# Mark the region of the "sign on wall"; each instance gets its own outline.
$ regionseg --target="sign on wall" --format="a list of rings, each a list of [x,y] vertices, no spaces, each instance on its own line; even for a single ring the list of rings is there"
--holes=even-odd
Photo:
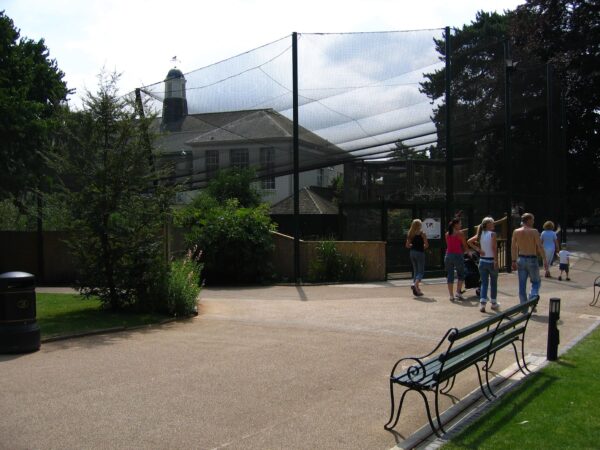
[[[441,239],[441,218],[427,218],[423,220],[423,229],[428,239]]]

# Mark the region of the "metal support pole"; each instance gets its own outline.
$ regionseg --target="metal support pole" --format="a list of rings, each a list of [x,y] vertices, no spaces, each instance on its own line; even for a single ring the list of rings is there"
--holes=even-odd
[[[567,167],[567,159],[566,124],[566,111],[564,94],[561,87],[560,102],[561,123],[560,127],[561,131],[561,144],[560,148],[561,156],[561,170],[560,175],[562,179],[562,183],[560,183],[561,195],[562,202],[561,207],[562,208],[561,215],[562,229],[561,236],[562,234],[561,242],[566,243],[568,238],[567,227],[567,188],[568,184],[567,177],[568,172]]]
[[[44,249],[43,221],[43,202],[41,192],[37,192],[37,216],[36,220],[37,248],[37,272],[36,277],[38,281],[45,281],[45,266],[44,262],[45,258]]]
[[[295,283],[300,283],[300,250],[299,201],[299,145],[298,100],[298,61],[297,32],[292,32],[292,61],[293,95],[293,179],[294,201],[294,217],[293,221],[294,235],[294,277]]]
[[[548,326],[547,351],[547,360],[552,361],[556,361],[558,358],[558,347],[560,340],[560,333],[557,326],[558,321],[560,317],[560,298],[550,298],[550,306]]]
[[[554,150],[554,136],[553,106],[553,72],[551,63],[546,63],[546,120],[547,124],[546,137],[546,173],[550,180],[557,180],[557,173],[556,154]],[[546,203],[545,207],[548,217],[554,217],[556,221],[558,217],[556,209],[556,205],[560,205],[559,196],[557,199],[557,193],[560,188],[559,183],[550,183],[550,199],[546,198]]]
[[[148,163],[153,175],[156,173],[156,170],[153,152],[152,151],[152,146],[149,135],[148,130],[148,126],[145,120],[145,114],[142,101],[140,88],[135,88],[135,102],[140,121],[143,127],[142,131],[144,143],[148,153]],[[154,187],[156,188],[159,181],[155,178],[153,182]]]
[[[451,40],[450,27],[445,27],[445,105],[446,109],[445,124],[446,158],[446,212],[447,220],[451,220],[454,214],[453,208],[454,194],[454,176],[453,151],[451,143],[451,54]]]
[[[505,157],[506,195],[507,227],[506,258],[506,271],[511,274],[512,268],[512,251],[511,247],[512,229],[512,215],[513,187],[512,172],[513,166],[512,159],[511,136],[511,88],[510,79],[513,68],[513,64],[511,54],[509,41],[504,41],[504,52],[505,98],[504,100],[505,112],[504,149]]]

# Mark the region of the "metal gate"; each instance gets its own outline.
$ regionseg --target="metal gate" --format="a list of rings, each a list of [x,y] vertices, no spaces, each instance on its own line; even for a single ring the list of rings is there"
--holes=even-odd
[[[432,277],[444,275],[444,256],[445,248],[444,235],[447,221],[445,211],[445,205],[441,203],[414,204],[387,202],[362,202],[340,205],[341,223],[341,238],[345,240],[381,240],[386,242],[386,272],[389,279],[408,278],[412,277],[412,267],[409,256],[409,249],[405,247],[407,234],[413,219],[418,218],[423,221],[423,228],[428,237],[429,247],[426,252],[425,277]],[[467,214],[462,215],[463,227],[469,228],[473,225],[472,216],[472,208],[468,207]]]

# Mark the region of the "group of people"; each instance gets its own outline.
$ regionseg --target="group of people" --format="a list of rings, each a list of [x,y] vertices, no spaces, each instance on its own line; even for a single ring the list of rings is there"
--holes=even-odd
[[[495,231],[495,220],[491,217],[485,217],[478,227],[476,234],[467,240],[461,229],[462,225],[460,217],[456,217],[449,222],[445,235],[446,247],[444,262],[447,275],[447,285],[450,301],[463,300],[463,285],[465,277],[464,253],[472,257],[475,250],[479,255],[480,293],[480,311],[485,313],[488,300],[488,292],[492,310],[498,310],[500,306],[497,298],[498,290],[498,264],[497,237]],[[569,281],[569,254],[564,243],[559,251],[558,237],[550,220],[543,225],[544,230],[541,235],[534,227],[534,216],[530,213],[526,213],[521,216],[521,227],[513,231],[511,244],[512,260],[512,269],[518,272],[519,296],[521,304],[538,297],[541,284],[538,256],[542,259],[546,277],[551,277],[549,267],[556,255],[560,260],[559,268],[560,272],[558,279],[562,281],[562,273],[566,272],[566,280]],[[416,218],[411,224],[407,237],[406,246],[410,251],[410,258],[413,268],[413,283],[411,288],[414,296],[423,296],[421,285],[425,270],[425,251],[429,246],[427,237],[422,228],[422,221]],[[531,283],[531,292],[527,293],[527,280]],[[455,292],[454,288],[455,274],[457,279]]]

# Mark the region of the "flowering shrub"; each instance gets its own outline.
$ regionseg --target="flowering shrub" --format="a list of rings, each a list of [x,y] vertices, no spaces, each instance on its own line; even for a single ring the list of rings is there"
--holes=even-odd
[[[168,313],[175,316],[186,315],[191,315],[197,313],[197,303],[199,294],[201,290],[200,283],[200,276],[202,266],[192,259],[192,251],[190,250],[183,259],[175,260],[170,263],[170,269],[167,281],[166,304]]]
[[[315,260],[311,262],[309,270],[309,277],[310,281],[359,281],[363,278],[366,267],[365,259],[353,254],[345,255],[340,253],[337,248],[334,241],[321,241],[317,247],[317,256]]]

